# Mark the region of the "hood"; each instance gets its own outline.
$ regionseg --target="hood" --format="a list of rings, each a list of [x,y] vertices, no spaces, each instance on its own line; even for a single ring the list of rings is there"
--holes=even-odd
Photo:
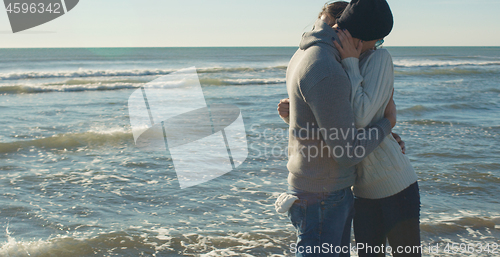
[[[314,45],[321,44],[325,44],[330,46],[338,52],[335,47],[332,40],[334,37],[340,44],[340,41],[334,29],[320,19],[318,19],[315,23],[314,27],[313,27],[312,31],[304,33],[301,41],[299,46],[301,50],[305,50],[310,47]]]

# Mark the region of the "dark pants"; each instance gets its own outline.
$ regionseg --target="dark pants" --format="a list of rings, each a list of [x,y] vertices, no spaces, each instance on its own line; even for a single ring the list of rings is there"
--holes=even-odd
[[[387,239],[392,249],[393,257],[403,256],[407,257],[412,256],[422,256],[422,248],[420,248],[420,231],[419,227],[420,205],[420,199],[418,183],[416,182],[396,195],[381,199],[367,199],[356,197],[355,202],[354,231],[356,240],[356,244],[360,244],[373,247],[385,245]],[[360,257],[385,256],[385,253],[377,253],[368,247],[364,249],[359,249],[358,253]]]

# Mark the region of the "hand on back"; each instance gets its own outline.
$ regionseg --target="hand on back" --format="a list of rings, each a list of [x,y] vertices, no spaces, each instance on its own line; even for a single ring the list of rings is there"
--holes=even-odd
[[[287,118],[289,115],[289,98],[285,98],[287,99],[282,99],[278,105],[278,107],[277,109],[279,113],[280,117],[285,118]]]

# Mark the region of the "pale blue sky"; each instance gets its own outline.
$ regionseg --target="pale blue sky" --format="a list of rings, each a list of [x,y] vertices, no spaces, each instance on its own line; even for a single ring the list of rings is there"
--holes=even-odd
[[[325,0],[255,0],[249,1],[225,0],[81,0],[79,4],[71,11],[58,19],[24,32],[12,34],[6,11],[0,11],[0,47],[161,47],[184,46],[297,46],[302,32],[310,29]],[[386,39],[385,46],[500,46],[500,0],[389,0],[395,19],[395,28]]]

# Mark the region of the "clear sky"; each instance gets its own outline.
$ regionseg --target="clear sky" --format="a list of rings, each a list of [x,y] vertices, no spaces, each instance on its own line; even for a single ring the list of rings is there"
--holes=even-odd
[[[297,46],[302,33],[310,29],[326,0],[255,0],[249,1],[227,0],[81,0],[79,4],[67,14],[55,20],[24,32],[13,34],[5,10],[0,11],[0,47],[161,47],[184,46]],[[385,46],[500,46],[500,0],[389,0],[395,19],[395,27],[385,41]]]

